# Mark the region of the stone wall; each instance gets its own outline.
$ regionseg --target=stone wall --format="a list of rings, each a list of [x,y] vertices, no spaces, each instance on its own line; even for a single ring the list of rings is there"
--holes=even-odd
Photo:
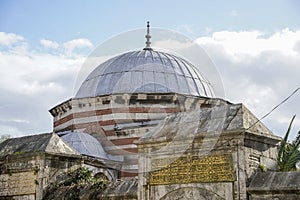
[[[275,161],[277,152],[276,145],[281,139],[274,135],[260,122],[255,123],[258,119],[241,104],[229,104],[218,107],[205,108],[188,113],[177,114],[168,118],[158,127],[136,142],[139,150],[139,199],[174,199],[176,195],[181,195],[182,199],[190,199],[193,194],[195,199],[247,199],[247,188],[249,181],[253,178],[253,174],[260,169],[260,166],[266,166],[267,169],[272,169]]]
[[[274,144],[278,144],[279,141],[278,138],[270,136],[266,137],[259,135],[251,133],[247,133],[245,136],[245,145],[244,150],[245,162],[245,168],[247,180],[247,186],[249,186],[249,184],[255,173],[261,171],[276,171],[277,169],[277,152],[278,152],[277,148],[279,148]]]
[[[115,130],[115,124],[119,124],[123,129],[125,135],[131,135],[133,134],[132,130],[136,130],[135,137],[139,137],[147,132],[150,129],[144,129],[143,126],[153,126],[157,124],[169,114],[193,110],[205,106],[210,106],[219,102],[219,99],[210,99],[202,97],[198,97],[186,96],[174,93],[166,94],[153,94],[119,94],[95,97],[75,99],[71,99],[51,109],[50,112],[54,119],[54,132],[69,130],[83,130],[95,124],[102,127],[105,131],[107,137],[118,136]]]
[[[139,199],[176,199],[175,197],[179,195],[177,199],[190,199],[194,192],[194,198],[201,199],[242,199],[245,197],[237,197],[241,193],[240,190],[246,195],[246,187],[242,185],[240,180],[242,175],[239,170],[238,162],[242,162],[243,157],[239,157],[237,151],[236,144],[240,142],[241,138],[227,140],[229,136],[227,135],[220,138],[214,149],[207,149],[210,153],[199,154],[199,152],[206,152],[203,145],[203,137],[195,138],[191,145],[193,147],[188,149],[181,155],[177,155],[175,150],[181,148],[179,144],[160,153],[159,155],[140,157],[139,163],[141,172],[139,178]],[[142,154],[146,152],[154,151],[166,145],[166,143],[157,143],[153,145],[147,144],[140,148]],[[165,161],[170,160],[166,166],[161,166],[158,168],[153,167],[153,162],[159,159]],[[159,180],[151,183],[151,173],[154,173]],[[187,157],[193,157],[187,162],[181,162],[180,159]],[[217,139],[212,137],[210,138],[206,137],[206,142],[211,143],[207,141]],[[193,176],[199,177],[199,179],[194,179]],[[172,175],[173,173],[175,177],[173,180]],[[198,164],[192,165],[193,162]],[[164,180],[169,179],[166,183]]]
[[[37,183],[36,185],[36,181],[37,176],[32,171],[30,172],[19,172],[8,174],[1,174],[0,177],[0,197],[7,196],[21,196],[31,198],[31,196],[35,197]]]
[[[196,108],[205,107],[217,104],[224,101],[223,100],[181,95],[173,93],[165,94],[166,93],[158,94],[160,93],[138,94],[135,93],[131,94],[118,94],[94,97],[75,99],[71,99],[57,106],[49,111],[54,116],[54,131],[75,130],[86,132],[92,127],[99,126],[104,130],[104,135],[101,142],[105,151],[109,154],[117,156],[124,156],[124,162],[121,174],[122,177],[128,177],[137,176],[138,167],[137,162],[137,149],[133,141],[137,140],[151,130],[167,116],[175,113],[192,110]]]
[[[283,200],[298,200],[300,196],[300,172],[262,172],[256,174],[253,178],[248,188],[249,200],[262,200],[266,199]]]
[[[62,174],[68,171],[78,167],[81,163],[80,157],[74,157],[59,155],[53,155],[42,153],[35,152],[37,153],[27,153],[11,155],[2,158],[0,162],[0,199],[8,199],[13,197],[15,199],[42,199],[44,190],[50,183],[63,178]]]

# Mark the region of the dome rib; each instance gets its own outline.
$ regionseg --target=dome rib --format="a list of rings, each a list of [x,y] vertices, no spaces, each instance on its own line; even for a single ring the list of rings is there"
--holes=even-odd
[[[190,70],[189,68],[188,68],[185,62],[184,62],[180,59],[182,63],[185,67],[189,73],[191,77],[193,77],[192,72],[191,74],[191,70],[194,70],[192,65]],[[197,84],[194,78],[192,78],[194,85],[196,89],[198,94],[200,94],[200,92]],[[200,80],[200,78],[197,73],[195,73],[197,78]],[[207,97],[207,94],[204,88],[204,92]],[[202,85],[203,87],[203,84]]]
[[[82,132],[69,132],[62,136],[61,135],[61,139],[64,141],[81,154],[84,155],[100,158],[107,159],[107,155],[103,148],[101,144],[97,139],[90,135]]]
[[[77,98],[92,97],[112,94],[129,93],[176,93],[185,95],[209,97],[213,97],[213,91],[210,84],[197,69],[197,68],[187,61],[177,56],[168,53],[157,51],[142,50],[140,51],[131,51],[112,58],[96,67],[88,76],[79,89],[75,97]]]
[[[177,64],[180,70],[184,76],[184,74],[185,74],[182,68],[180,67],[179,67],[180,65],[177,59],[175,59],[172,55],[168,55],[172,57]],[[184,79],[189,93],[191,93],[188,81],[186,80],[188,79]],[[200,94],[199,91],[198,93]]]

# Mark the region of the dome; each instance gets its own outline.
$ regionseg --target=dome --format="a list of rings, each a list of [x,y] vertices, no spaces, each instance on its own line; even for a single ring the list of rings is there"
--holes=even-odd
[[[107,159],[107,157],[106,153],[103,148],[101,144],[97,139],[90,135],[85,133],[79,132],[69,132],[61,136],[61,139],[68,144],[74,149],[80,153],[81,155],[85,155],[94,157]]]
[[[123,93],[175,93],[187,95],[206,97],[213,97],[213,91],[211,85],[196,68],[189,62],[177,56],[168,53],[147,49],[128,52],[112,58],[96,67],[89,75],[82,84],[77,93],[76,98],[101,96],[105,95]]]

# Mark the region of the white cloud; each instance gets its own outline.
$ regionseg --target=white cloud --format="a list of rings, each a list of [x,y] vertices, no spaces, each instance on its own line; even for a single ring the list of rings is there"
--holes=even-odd
[[[22,36],[14,34],[15,33],[10,33],[0,32],[0,45],[3,45],[8,46],[18,42],[24,40],[24,38]]]
[[[5,135],[7,134],[13,137],[16,137],[24,135],[24,133],[21,133],[23,132],[14,127],[5,125],[0,125],[0,137],[1,135]]]
[[[52,120],[48,111],[53,106],[73,96],[73,88],[77,73],[84,60],[83,55],[77,54],[74,57],[73,54],[66,55],[62,54],[60,49],[56,49],[59,53],[54,52],[50,53],[47,48],[42,51],[39,49],[31,49],[30,45],[25,42],[17,43],[18,40],[14,40],[16,44],[0,50],[0,72],[1,76],[0,83],[0,135],[8,133],[15,136],[52,131]],[[44,40],[43,44],[54,47],[56,43],[51,41],[46,43]],[[80,46],[91,46],[92,44],[88,44]],[[74,44],[73,48],[79,47]],[[13,40],[9,43],[13,44]],[[21,35],[19,38],[23,38]]]
[[[226,31],[214,32],[211,37],[202,37],[197,39],[197,43],[201,45],[213,45],[219,48],[224,48],[225,52],[230,56],[235,59],[240,58],[244,55],[253,57],[259,55],[265,51],[278,51],[285,55],[295,56],[299,53],[295,50],[295,46],[300,40],[300,30],[296,31],[292,31],[288,29],[283,29],[268,37],[267,35],[259,31],[241,31],[237,32],[233,31]]]
[[[6,122],[21,123],[31,123],[27,120],[23,119],[0,119],[0,122]]]
[[[93,46],[93,45],[88,39],[82,38],[78,38],[80,39],[75,39],[68,41],[63,44],[65,48],[67,56],[68,55],[72,55],[72,54],[75,49],[88,48],[92,48]]]
[[[195,26],[190,24],[183,24],[176,27],[176,28],[179,32],[183,32],[189,34],[194,34],[194,32]]]
[[[201,37],[196,40],[207,52],[218,68],[222,77],[226,94],[226,98],[230,101],[243,103],[260,118],[291,93],[295,89],[300,86],[300,81],[299,77],[300,71],[300,53],[298,48],[300,39],[300,30],[293,31],[288,29],[284,29],[268,35],[258,30],[250,31],[225,31],[215,32],[207,37]],[[270,129],[277,133],[283,135],[289,123],[282,123],[288,121],[296,113],[300,119],[300,110],[299,106],[300,98],[300,93],[298,93],[270,115],[264,121]],[[295,129],[300,129],[300,123],[295,123]]]
[[[40,40],[40,43],[43,47],[48,48],[57,49],[59,46],[60,45],[56,42],[49,40],[44,39]]]
[[[153,46],[155,46],[157,48],[165,49],[167,52],[168,48],[169,50],[172,49],[173,51],[183,49],[189,48],[195,44],[191,41],[183,41],[181,42],[177,40],[168,39],[166,40],[162,40],[154,42]]]
[[[237,17],[238,16],[238,12],[235,10],[231,10],[229,14],[229,15],[233,17]]]
[[[84,68],[80,68],[85,59],[82,55],[78,57],[78,50],[94,47],[88,39],[77,39],[66,42],[57,49],[51,49],[59,52],[58,55],[31,49],[22,36],[12,34],[2,33],[0,44],[8,46],[9,50],[0,50],[0,72],[1,76],[0,83],[0,119],[18,119],[7,121],[0,120],[0,135],[8,132],[14,135],[20,135],[52,131],[52,120],[47,110],[57,104],[73,96],[73,88],[78,70],[80,75],[85,74],[93,67],[94,60],[89,60],[84,64]],[[197,38],[197,42],[204,48],[217,67],[222,77],[226,94],[226,99],[233,102],[243,102],[256,116],[261,117],[292,92],[296,87],[300,86],[299,76],[300,72],[300,31],[292,31],[288,29],[284,29],[270,35],[257,30],[251,31],[228,31],[212,32],[210,36]],[[287,123],[293,114],[297,114],[295,125],[296,130],[300,128],[300,111],[299,107],[300,95],[299,93],[269,116],[264,121],[271,130],[282,135],[286,131]],[[191,44],[183,43],[174,43],[169,39],[157,44],[153,44],[163,48],[169,49],[172,44],[172,48],[185,49]],[[56,42],[41,42],[42,46],[55,47]],[[203,71],[205,63],[199,66]],[[84,76],[80,76],[77,80],[83,80]],[[65,54],[60,50],[63,46]]]
[[[70,59],[65,58],[62,56],[57,56],[48,54],[44,54],[27,52],[28,54],[0,53],[0,66],[1,64],[0,72],[3,76],[0,80],[0,89],[5,89],[16,93],[23,94],[38,94],[41,92],[51,91],[59,93],[64,91],[65,87],[62,83],[56,82],[62,80],[57,80],[58,77],[74,74],[82,62],[82,58]]]

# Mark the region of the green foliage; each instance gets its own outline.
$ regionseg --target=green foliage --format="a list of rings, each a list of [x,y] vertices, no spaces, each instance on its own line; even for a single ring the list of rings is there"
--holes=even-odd
[[[25,153],[26,152],[17,152],[19,151],[15,152],[14,151],[13,155],[21,155]]]
[[[267,170],[266,166],[264,165],[259,165],[259,167],[261,171],[262,172],[266,172]]]
[[[76,200],[80,199],[80,194],[84,193],[86,191],[91,191],[91,194],[96,194],[100,191],[105,188],[107,184],[107,180],[105,178],[101,177],[95,177],[93,176],[93,172],[86,167],[81,167],[77,169],[66,174],[65,175],[64,181],[59,183],[54,183],[49,186],[48,186],[44,199],[58,199]],[[57,197],[56,194],[60,194]],[[90,198],[93,199],[95,198]]]
[[[86,167],[81,167],[79,168],[74,171],[69,173],[70,179],[71,179],[71,183],[76,184],[84,183],[88,183],[92,182],[94,177],[92,175],[92,171],[90,170]]]
[[[280,171],[292,171],[296,170],[296,164],[299,160],[300,162],[300,153],[298,149],[299,149],[300,143],[300,130],[298,133],[296,138],[290,143],[289,144],[288,139],[292,125],[293,122],[295,118],[295,115],[294,115],[289,125],[287,132],[286,132],[285,136],[281,142],[279,147],[277,159],[277,170]]]

